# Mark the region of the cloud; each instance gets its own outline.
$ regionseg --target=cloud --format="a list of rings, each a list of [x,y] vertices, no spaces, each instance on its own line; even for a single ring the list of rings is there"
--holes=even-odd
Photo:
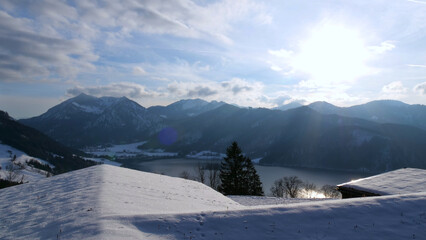
[[[426,95],[426,82],[422,82],[424,83],[421,83],[415,86],[413,90],[416,92],[417,92],[422,95]]]
[[[396,82],[392,82],[382,87],[382,92],[385,93],[406,93],[408,89],[403,86],[402,82],[398,81],[394,81]]]
[[[206,4],[198,4],[194,1],[188,0],[180,0],[172,1],[166,0],[122,1],[118,2],[110,1],[103,1],[91,2],[83,0],[78,0],[77,4],[82,20],[90,25],[100,26],[104,28],[111,27],[119,30],[115,32],[110,32],[116,37],[122,35],[126,35],[132,32],[140,32],[152,34],[166,34],[188,38],[202,38],[208,40],[218,40],[225,43],[231,43],[232,41],[227,35],[232,29],[231,24],[244,18],[256,19],[256,21],[266,24],[272,22],[271,17],[265,12],[262,4],[257,3],[247,0],[224,0]]]
[[[259,82],[252,82],[239,78],[233,78],[228,81],[216,82],[212,81],[194,82],[174,81],[167,86],[165,95],[172,99],[188,98],[202,98],[208,100],[217,100],[232,103],[243,106],[252,106],[254,107],[259,106],[272,105],[262,101],[263,93],[263,84]]]
[[[289,59],[293,56],[294,52],[289,50],[284,49],[281,49],[277,50],[268,50],[268,52],[269,54],[280,58]]]
[[[406,65],[410,67],[421,68],[426,68],[426,65],[412,64],[408,64]]]
[[[133,75],[142,76],[147,74],[146,72],[142,67],[136,66],[137,67],[133,67]]]
[[[407,0],[408,2],[419,3],[417,4],[422,4],[426,5],[426,1],[414,0]]]
[[[208,87],[204,87],[198,86],[199,87],[195,87],[195,88],[188,91],[187,96],[191,98],[192,97],[206,97],[217,94],[219,92]]]
[[[64,78],[68,78],[76,76],[82,70],[89,71],[94,69],[93,62],[97,60],[98,56],[93,53],[91,45],[86,42],[75,39],[62,39],[55,36],[51,36],[38,33],[31,27],[32,22],[27,19],[14,17],[5,12],[0,10],[0,81],[19,81],[23,82],[34,81],[38,81],[57,76]]]
[[[70,96],[75,96],[83,93],[99,97],[104,96],[120,97],[125,96],[131,98],[137,99],[142,98],[147,98],[154,97],[158,95],[158,93],[151,91],[147,91],[144,86],[139,84],[127,82],[120,82],[118,83],[113,83],[108,85],[98,86],[91,86],[85,87],[77,86],[73,88],[67,90],[67,94]]]
[[[115,44],[120,47],[137,33],[149,34],[168,35],[186,38],[201,39],[217,43],[232,44],[232,39],[228,36],[232,31],[234,24],[242,20],[257,22],[270,23],[271,19],[262,4],[249,0],[222,0],[211,3],[201,4],[197,1],[187,0],[148,0],[136,1],[132,0],[116,1],[103,0],[95,1],[77,0],[72,2],[51,0],[25,1],[3,0],[0,4],[0,81],[20,81],[24,82],[45,80],[50,78],[61,79],[75,79],[79,73],[92,73],[96,71],[96,64],[104,44]],[[145,69],[136,69],[132,72],[137,75],[143,74]],[[200,70],[209,71],[210,65],[200,66]]]
[[[263,88],[263,84],[256,82],[252,83],[242,79],[238,78],[233,78],[229,81],[226,81],[221,83],[221,85],[224,89],[225,91],[229,91],[233,93],[235,95],[237,95],[243,92],[249,92],[254,90],[255,89],[261,89]]]
[[[369,49],[373,54],[382,54],[388,51],[390,51],[396,47],[393,43],[392,41],[384,41],[378,46],[370,46]]]

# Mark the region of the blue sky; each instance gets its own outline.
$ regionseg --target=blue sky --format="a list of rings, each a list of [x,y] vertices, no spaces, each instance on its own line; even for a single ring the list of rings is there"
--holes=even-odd
[[[426,0],[363,0],[319,1],[289,0],[273,1],[227,0],[220,1],[190,0],[166,1],[162,0],[90,1],[83,0],[65,1],[53,0],[27,1],[1,0],[0,8],[0,109],[7,111],[14,117],[20,118],[38,115],[64,100],[83,92],[96,96],[127,96],[144,106],[165,105],[181,99],[196,98],[225,101],[243,106],[262,107],[274,107],[295,101],[305,104],[316,101],[326,101],[339,106],[349,106],[379,99],[396,99],[412,104],[426,104]]]

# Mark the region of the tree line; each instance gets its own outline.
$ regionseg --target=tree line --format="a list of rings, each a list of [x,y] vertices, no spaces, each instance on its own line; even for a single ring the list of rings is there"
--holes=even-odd
[[[193,179],[209,186],[225,195],[241,195],[262,196],[264,195],[262,183],[250,158],[243,155],[241,149],[235,141],[226,150],[226,156],[220,164],[211,163],[204,165],[199,164],[195,170],[196,174],[195,179],[190,176],[189,172],[185,171],[181,173],[180,177],[187,179]],[[325,185],[321,189],[317,189],[316,185],[308,182],[304,182],[296,176],[292,176],[280,178],[276,180],[270,190],[272,196],[276,197],[297,198],[302,196],[307,197],[314,197],[319,192],[323,193],[325,197],[332,198],[339,198],[340,194],[335,188],[335,186]]]

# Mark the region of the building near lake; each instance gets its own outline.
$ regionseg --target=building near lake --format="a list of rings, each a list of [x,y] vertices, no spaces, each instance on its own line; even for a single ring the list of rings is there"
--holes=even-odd
[[[426,192],[426,170],[413,168],[405,168],[401,169],[353,181],[341,184],[337,186],[337,190],[341,192],[343,198],[365,197],[402,194],[406,194],[422,192]]]

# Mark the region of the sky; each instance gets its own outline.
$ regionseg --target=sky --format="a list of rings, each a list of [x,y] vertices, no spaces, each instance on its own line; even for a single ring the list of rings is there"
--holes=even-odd
[[[105,0],[90,1],[84,0],[63,1],[59,0],[1,0],[0,5],[0,108],[16,118],[24,118],[39,115],[63,101],[82,93],[98,96],[126,96],[145,107],[169,104],[178,100],[199,98],[209,101],[216,100],[244,106],[273,108],[296,101],[305,104],[317,101],[326,101],[338,106],[349,106],[382,99],[395,99],[411,104],[426,104],[426,0],[342,0],[338,1],[276,0],[261,1],[243,0],[208,1],[204,0],[125,0],[121,1]]]

